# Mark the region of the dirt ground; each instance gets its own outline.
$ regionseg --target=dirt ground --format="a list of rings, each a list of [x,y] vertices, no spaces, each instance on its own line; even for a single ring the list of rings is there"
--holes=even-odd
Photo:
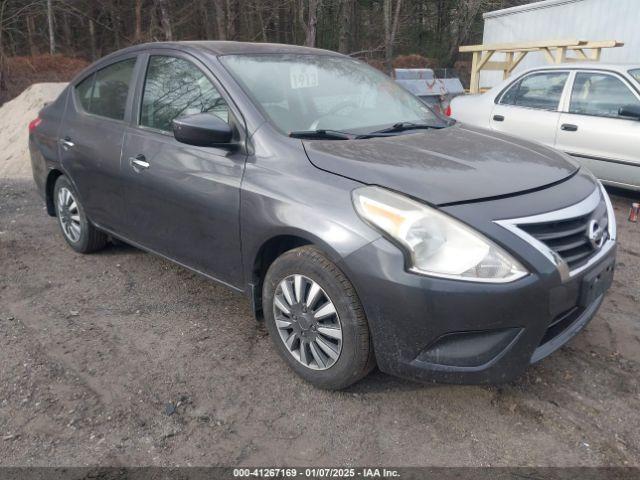
[[[539,466],[640,465],[640,225],[626,222],[630,199],[615,197],[620,243],[615,283],[597,317],[579,336],[514,383],[498,387],[423,385],[394,378],[377,371],[349,390],[337,393],[316,390],[296,377],[278,357],[264,328],[254,321],[245,298],[159,258],[120,244],[88,257],[76,254],[63,243],[55,219],[48,217],[30,181],[0,180],[0,465],[240,465]]]

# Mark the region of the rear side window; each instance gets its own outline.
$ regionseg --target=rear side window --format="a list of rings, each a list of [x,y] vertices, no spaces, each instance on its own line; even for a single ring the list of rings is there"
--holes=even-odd
[[[136,60],[132,58],[111,65],[100,70],[80,83],[76,87],[76,94],[84,110],[92,114],[123,121],[125,113],[127,97]]]
[[[578,73],[574,82],[569,113],[599,116],[604,117],[619,117],[618,112],[620,107],[629,105],[640,106],[640,102],[627,86],[618,78],[611,75],[600,73]]]
[[[207,112],[216,115],[226,122],[229,122],[229,113],[227,104],[218,91],[200,69],[190,62],[181,58],[164,56],[151,56],[147,70],[141,107],[140,124],[152,128],[165,131],[172,131],[171,123],[174,118],[199,113]]]
[[[84,110],[88,112],[90,108],[91,97],[95,75],[96,74],[92,74],[76,86],[76,91],[77,97],[81,104]]]
[[[518,81],[513,85],[504,93],[499,102],[501,104],[519,106],[530,108],[553,111],[557,110],[562,94],[563,90],[569,74],[566,72],[546,72],[529,75]]]

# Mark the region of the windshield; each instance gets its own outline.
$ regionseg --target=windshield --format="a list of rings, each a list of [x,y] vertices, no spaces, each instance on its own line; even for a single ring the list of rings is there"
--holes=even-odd
[[[232,55],[220,57],[223,63],[235,78],[276,127],[285,133],[313,130],[330,130],[362,133],[402,122],[443,126],[448,125],[418,99],[406,91],[384,74],[358,61],[345,57],[322,55],[269,54],[265,55]]]
[[[640,69],[633,69],[635,70],[630,70],[629,73],[639,84],[640,82]]]

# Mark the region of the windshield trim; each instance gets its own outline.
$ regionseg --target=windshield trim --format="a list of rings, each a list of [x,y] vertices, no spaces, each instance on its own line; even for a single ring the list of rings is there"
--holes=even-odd
[[[284,56],[317,57],[339,58],[356,62],[385,76],[397,87],[409,95],[415,98],[423,107],[429,111],[435,121],[441,123],[443,128],[450,127],[452,123],[449,118],[444,117],[436,111],[429,105],[427,105],[401,85],[395,82],[394,79],[358,59],[342,54],[330,51],[321,51],[319,52],[302,52],[298,53],[282,52],[265,52],[227,53],[217,55],[220,64],[250,101],[253,107],[257,109],[265,121],[277,132],[283,136],[289,138],[296,138],[290,136],[290,132],[283,130],[272,118],[267,112],[261,103],[254,96],[250,89],[228,65],[224,57],[280,57]],[[378,124],[369,126],[353,128],[349,129],[349,133],[353,133],[354,137],[359,134],[364,134],[368,132],[370,128],[379,128],[390,127],[399,122],[395,121],[389,121],[388,123]],[[399,132],[403,134],[419,133],[420,130]]]

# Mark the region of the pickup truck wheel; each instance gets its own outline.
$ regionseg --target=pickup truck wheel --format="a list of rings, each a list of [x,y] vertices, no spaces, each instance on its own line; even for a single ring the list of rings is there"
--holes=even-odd
[[[294,371],[303,378],[319,388],[332,389],[342,389],[358,381],[370,372],[375,363],[368,325],[364,312],[353,286],[337,266],[315,247],[305,246],[286,252],[273,262],[267,273],[263,287],[263,303],[266,326],[279,353]]]
[[[71,248],[80,253],[90,253],[101,249],[107,244],[107,236],[102,232],[96,229],[88,220],[84,209],[75,190],[69,180],[64,176],[60,176],[56,181],[54,188],[54,202],[57,219],[64,238]]]

